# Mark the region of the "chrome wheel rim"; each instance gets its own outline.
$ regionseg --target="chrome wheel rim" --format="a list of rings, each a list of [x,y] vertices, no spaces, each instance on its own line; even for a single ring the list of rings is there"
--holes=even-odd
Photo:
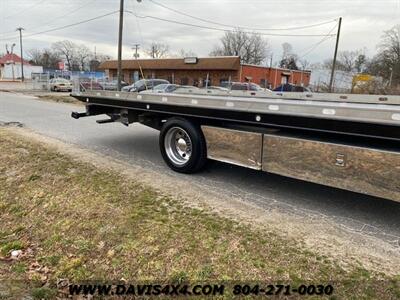
[[[181,128],[177,127],[172,127],[167,131],[164,141],[164,145],[168,158],[176,165],[180,166],[186,164],[189,160],[191,156],[192,152],[192,142],[187,132]]]

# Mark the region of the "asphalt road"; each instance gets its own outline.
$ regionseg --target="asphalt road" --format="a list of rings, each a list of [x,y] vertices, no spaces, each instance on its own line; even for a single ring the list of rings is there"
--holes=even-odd
[[[41,134],[112,156],[128,163],[138,165],[161,172],[167,172],[178,179],[182,176],[191,176],[195,183],[224,194],[239,197],[254,204],[267,213],[271,210],[280,210],[286,213],[291,214],[331,220],[346,230],[374,236],[385,241],[400,249],[400,203],[385,200],[296,180],[217,162],[210,165],[204,172],[194,175],[184,175],[174,173],[165,166],[158,149],[158,132],[138,124],[128,127],[118,124],[109,124],[99,125],[95,122],[95,118],[84,118],[76,121],[70,117],[70,112],[81,108],[71,105],[41,101],[29,96],[0,92],[0,122],[21,122],[27,127]]]

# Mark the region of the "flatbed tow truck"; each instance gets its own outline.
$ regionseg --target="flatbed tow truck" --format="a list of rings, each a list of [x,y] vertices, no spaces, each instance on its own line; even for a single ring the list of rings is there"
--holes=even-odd
[[[268,93],[261,91],[228,91],[189,89],[180,93],[139,93],[95,90],[75,91],[70,95],[86,104],[86,111],[82,113],[72,112],[72,118],[78,118],[105,114],[109,118],[96,121],[101,124],[112,122],[119,122],[126,125],[136,122],[160,130],[159,145],[162,156],[167,165],[175,171],[183,173],[193,173],[201,170],[208,159],[220,161],[254,169],[392,200],[400,202],[400,96],[302,93]]]

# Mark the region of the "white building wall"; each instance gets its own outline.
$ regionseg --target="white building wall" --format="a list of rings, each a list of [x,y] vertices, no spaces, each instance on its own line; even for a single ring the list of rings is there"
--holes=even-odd
[[[334,75],[334,79],[333,84],[335,92],[350,92],[352,87],[352,82],[353,76],[357,73],[353,72],[347,72],[336,70]],[[314,90],[318,90],[318,88],[324,87],[328,87],[330,82],[331,70],[323,68],[313,68],[311,75],[310,84]]]
[[[2,78],[1,79],[11,80],[13,79],[17,79],[21,78],[22,73],[20,64],[9,64],[4,66],[1,73]],[[24,75],[25,79],[31,79],[31,74],[34,73],[41,73],[43,72],[43,68],[42,66],[38,66],[24,65]]]

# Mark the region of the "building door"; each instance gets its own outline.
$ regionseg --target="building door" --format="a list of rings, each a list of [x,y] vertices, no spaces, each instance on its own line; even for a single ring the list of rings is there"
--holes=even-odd
[[[134,83],[139,80],[139,71],[135,71],[131,73],[132,77],[132,79],[131,77],[133,83]]]

